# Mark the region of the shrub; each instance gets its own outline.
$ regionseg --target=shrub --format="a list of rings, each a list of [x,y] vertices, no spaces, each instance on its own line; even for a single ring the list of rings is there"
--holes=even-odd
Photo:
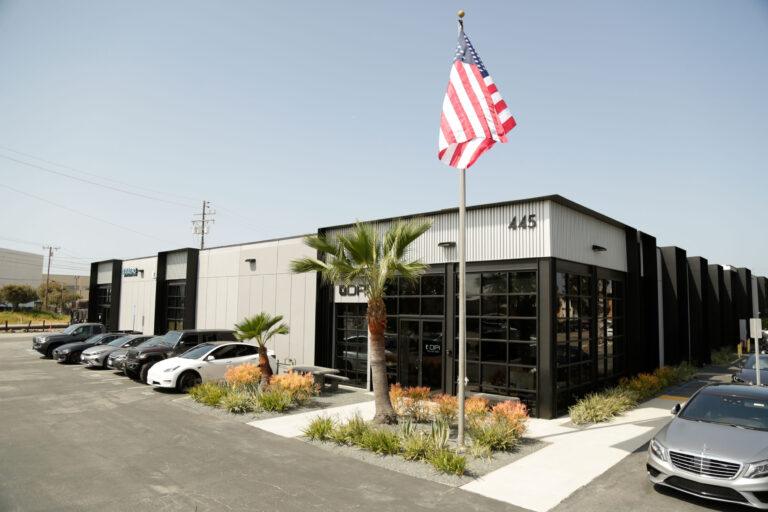
[[[393,384],[390,388],[389,394],[392,405],[395,411],[398,416],[407,416],[412,418],[418,422],[424,422],[429,421],[434,414],[436,405],[429,401],[430,387],[408,387],[404,388],[397,384]]]
[[[519,425],[514,424],[502,417],[492,415],[483,420],[471,422],[468,426],[468,434],[472,439],[474,444],[486,447],[492,451],[508,451],[515,447],[519,442],[522,432],[520,432]]]
[[[290,393],[282,389],[276,388],[272,388],[261,392],[258,396],[258,401],[260,408],[266,411],[278,412],[282,412],[289,408],[292,403],[292,399]]]
[[[447,448],[450,435],[450,426],[446,423],[437,421],[432,423],[431,427],[431,431],[429,436],[431,445],[437,450],[442,450]]]
[[[211,406],[217,406],[228,393],[228,389],[224,386],[215,382],[204,382],[193,387],[189,390],[189,394],[193,400]]]
[[[630,409],[637,405],[637,396],[632,392],[618,387],[614,387],[599,393],[591,393],[580,400],[574,405],[569,408],[569,414],[572,422],[576,424],[595,423],[606,421],[617,415]]]
[[[446,394],[442,394],[433,398],[433,401],[436,405],[435,415],[437,420],[443,421],[448,423],[452,423],[457,419],[458,413],[458,402],[456,397]]]
[[[355,415],[351,419],[335,428],[330,437],[332,441],[338,444],[359,444],[365,432],[371,429],[370,425],[362,419],[359,415]]]
[[[303,374],[290,371],[284,374],[275,375],[271,378],[270,385],[270,389],[282,391],[288,394],[291,400],[300,403],[306,403],[310,398],[318,393],[318,389],[314,382],[314,378],[311,373]]]
[[[464,474],[466,469],[466,458],[451,451],[446,449],[444,450],[433,450],[428,456],[427,461],[437,470],[445,473],[458,475],[460,476]]]
[[[469,448],[470,452],[473,456],[477,458],[488,459],[492,459],[493,451],[486,445],[484,445],[473,442]]]
[[[406,396],[416,401],[424,400],[428,400],[430,396],[431,390],[429,387],[423,386],[425,387],[408,387],[404,389]]]
[[[432,451],[433,447],[430,437],[421,431],[419,431],[407,437],[404,437],[402,441],[402,454],[404,459],[409,460],[423,460],[427,458],[428,454]]]
[[[470,419],[483,416],[487,413],[489,404],[488,400],[484,398],[476,396],[472,396],[465,400],[465,415]]]
[[[721,366],[730,366],[738,357],[737,353],[732,350],[728,347],[722,347],[722,348],[715,350],[711,352],[711,359],[713,364]]]
[[[312,440],[325,441],[330,439],[335,426],[333,419],[326,417],[318,416],[311,421],[307,427],[303,430],[303,434],[308,438]]]
[[[622,378],[618,386],[636,395],[638,401],[643,401],[659,393],[663,388],[662,381],[657,375],[645,373],[641,373],[631,378]]]
[[[251,411],[252,409],[251,395],[241,390],[235,389],[230,389],[220,401],[220,406],[226,410],[233,413],[245,413]]]
[[[261,378],[261,371],[258,366],[250,363],[234,366],[228,368],[225,373],[225,380],[232,388],[242,388],[247,387],[254,388],[259,385]]]
[[[356,444],[360,447],[378,454],[387,455],[393,455],[400,452],[401,444],[400,438],[395,432],[385,429],[369,428],[361,434],[359,441]]]
[[[528,419],[528,413],[527,408],[522,402],[508,400],[497,404],[491,409],[491,415],[498,421],[505,421],[516,430],[519,437],[522,437],[527,427],[526,423]]]

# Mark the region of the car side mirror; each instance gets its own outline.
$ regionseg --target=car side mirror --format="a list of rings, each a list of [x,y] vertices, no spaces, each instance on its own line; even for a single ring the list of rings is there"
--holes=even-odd
[[[207,361],[211,361],[215,360],[215,356],[213,355],[207,355],[204,360]]]
[[[681,406],[678,402],[671,410],[671,414],[676,415],[681,411]]]

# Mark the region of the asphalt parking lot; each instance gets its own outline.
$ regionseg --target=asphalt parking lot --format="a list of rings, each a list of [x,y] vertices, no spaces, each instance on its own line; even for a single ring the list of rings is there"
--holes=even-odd
[[[247,425],[243,420],[193,406],[183,394],[159,392],[109,371],[91,370],[78,365],[60,365],[31,350],[31,335],[4,336],[0,336],[0,512],[13,511],[241,511],[367,510],[514,511],[522,510],[455,488],[415,478],[340,456],[295,440],[278,437]],[[641,449],[557,506],[555,512],[647,510],[655,512],[717,510],[744,511],[748,509],[714,504],[676,493],[654,490],[645,477],[645,453]]]
[[[501,503],[446,486],[406,476],[351,459],[329,457],[326,451],[304,443],[271,435],[237,420],[184,405],[184,395],[159,392],[108,371],[87,369],[79,365],[62,365],[43,359],[31,349],[31,336],[0,337],[0,511],[224,511],[393,510],[490,511],[511,510]]]

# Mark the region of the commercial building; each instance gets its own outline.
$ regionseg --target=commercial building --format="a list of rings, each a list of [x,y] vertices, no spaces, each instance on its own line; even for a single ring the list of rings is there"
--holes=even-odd
[[[43,268],[43,256],[39,254],[0,248],[0,287],[9,284],[26,285],[36,287],[40,285]]]
[[[766,316],[766,278],[752,276],[748,269],[717,266],[675,247],[657,247],[655,237],[557,195],[471,207],[467,210],[467,374],[469,391],[516,396],[528,404],[535,416],[551,417],[565,413],[569,405],[586,392],[610,384],[625,375],[683,361],[708,362],[710,350],[743,339],[740,321],[756,314]],[[357,385],[366,385],[367,358],[366,297],[358,287],[321,284],[315,275],[291,275],[288,265],[293,258],[316,255],[302,243],[300,237],[202,250],[183,249],[134,260],[97,262],[92,265],[91,320],[105,320],[113,327],[159,333],[178,328],[230,328],[242,317],[264,310],[285,315],[291,326],[289,338],[274,341],[278,358],[338,368]],[[387,289],[387,360],[390,381],[454,393],[457,370],[457,208],[400,217],[431,219],[433,227],[412,245],[407,256],[428,263],[428,270],[415,285],[398,279]],[[351,229],[352,224],[320,228],[317,233],[332,237]],[[382,233],[397,218],[372,221]]]

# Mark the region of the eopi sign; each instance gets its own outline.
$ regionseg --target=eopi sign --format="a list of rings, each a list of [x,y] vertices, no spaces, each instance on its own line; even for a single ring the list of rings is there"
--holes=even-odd
[[[367,303],[368,298],[365,292],[365,286],[357,285],[336,285],[334,288],[334,303]]]

